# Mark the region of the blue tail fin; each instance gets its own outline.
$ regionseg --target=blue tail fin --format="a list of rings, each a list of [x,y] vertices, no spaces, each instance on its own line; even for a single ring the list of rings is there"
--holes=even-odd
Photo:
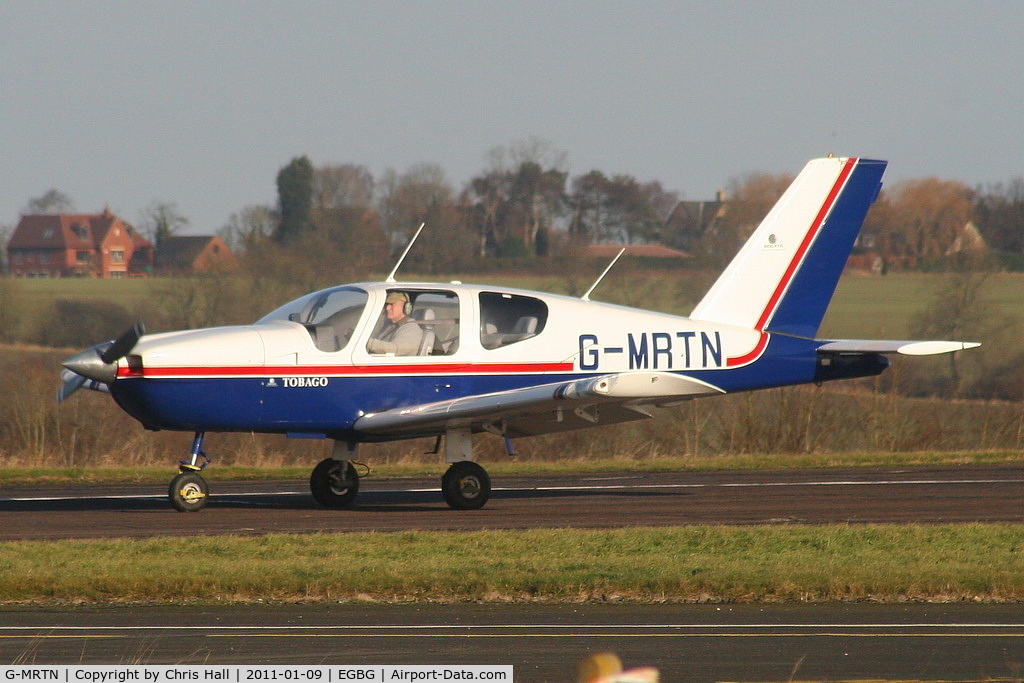
[[[692,313],[692,318],[805,337],[815,337],[867,211],[880,189],[886,161],[828,157],[811,161],[803,169]]]

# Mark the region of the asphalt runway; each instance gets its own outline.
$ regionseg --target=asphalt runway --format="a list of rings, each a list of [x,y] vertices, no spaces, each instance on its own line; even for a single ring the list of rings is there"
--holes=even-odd
[[[656,666],[665,681],[897,680],[1021,680],[1024,675],[1024,610],[1018,605],[823,605],[819,606],[635,605],[337,605],[299,606],[55,608],[0,608],[0,664],[513,664],[517,681],[572,681],[575,662],[593,651],[612,650],[629,666]],[[418,479],[365,480],[355,507],[329,511],[316,505],[303,482],[213,482],[210,506],[197,514],[175,513],[166,500],[166,485],[65,486],[0,489],[1,540],[34,539],[327,532],[415,529],[462,529],[714,524],[822,524],[826,523],[1024,521],[1024,466],[985,466],[674,473],[547,475],[495,478],[492,499],[482,511],[452,511],[441,501],[438,481]]]
[[[664,681],[783,681],[838,680],[1019,681],[1024,670],[1024,615],[1018,606],[936,605],[878,606],[861,605],[787,606],[461,605],[369,606],[319,605],[315,606],[190,608],[180,607],[61,610],[0,610],[0,662],[16,664],[255,665],[365,665],[369,664],[514,665],[515,681],[573,681],[576,662],[594,651],[615,651],[627,667],[655,666]]]
[[[627,473],[493,477],[493,495],[484,510],[452,511],[441,499],[438,479],[364,479],[354,507],[338,510],[321,508],[312,498],[306,481],[211,482],[211,503],[199,513],[177,513],[167,501],[166,484],[0,488],[0,540],[284,533],[563,527],[597,528],[702,524],[803,524],[889,522],[1024,522],[1024,465],[705,472]]]

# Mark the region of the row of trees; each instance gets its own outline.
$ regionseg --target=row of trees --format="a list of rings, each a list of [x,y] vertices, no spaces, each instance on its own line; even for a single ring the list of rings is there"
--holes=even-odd
[[[235,248],[247,253],[264,249],[268,244],[288,248],[316,246],[352,255],[354,249],[374,250],[371,244],[382,243],[384,257],[406,241],[411,230],[424,221],[430,226],[409,266],[433,272],[464,268],[480,258],[547,256],[558,252],[567,243],[658,241],[665,217],[678,200],[675,194],[665,191],[658,182],[643,183],[628,175],[607,176],[596,170],[570,182],[563,156],[542,143],[533,142],[491,151],[488,169],[470,180],[460,193],[449,183],[439,165],[419,164],[400,174],[390,170],[377,180],[365,167],[354,165],[314,166],[307,156],[295,158],[277,174],[278,206],[251,206],[233,215],[221,235]]]
[[[567,170],[567,154],[535,138],[489,151],[484,170],[456,190],[437,164],[418,164],[401,173],[389,169],[377,178],[365,167],[353,164],[315,166],[307,156],[294,158],[278,172],[276,205],[250,205],[232,215],[220,233],[236,251],[264,267],[268,249],[284,248],[357,267],[384,264],[421,221],[430,226],[408,265],[424,272],[461,272],[479,265],[480,260],[496,257],[526,258],[564,254],[585,243],[659,243],[692,251],[704,266],[719,267],[731,256],[792,180],[792,175],[757,174],[733,180],[727,188],[725,208],[710,226],[696,226],[696,232],[682,234],[678,231],[695,227],[666,221],[680,198],[657,181],[643,182],[630,175],[609,175],[597,169],[571,179]],[[862,232],[865,245],[883,255],[913,264],[936,263],[955,251],[978,245],[964,242],[964,227],[973,222],[984,242],[997,253],[1024,255],[1024,179],[973,190],[958,182],[927,178],[898,183],[885,188],[869,213]],[[153,241],[188,229],[189,222],[172,203],[153,201],[135,226]],[[51,190],[27,204],[26,213],[68,212],[74,202],[57,190]]]
[[[642,182],[629,175],[608,175],[598,170],[571,179],[565,169],[565,155],[535,141],[491,151],[487,168],[457,192],[438,165],[420,164],[401,174],[390,170],[378,179],[365,167],[347,164],[315,167],[307,156],[296,158],[278,172],[278,206],[251,206],[233,215],[221,235],[242,252],[258,252],[268,246],[305,247],[305,252],[354,255],[367,250],[370,261],[388,257],[422,221],[431,226],[409,265],[424,272],[451,272],[470,268],[481,259],[559,255],[587,243],[659,243],[692,251],[704,266],[720,267],[731,256],[793,179],[790,175],[759,174],[732,181],[724,208],[707,231],[700,225],[696,234],[679,234],[680,225],[666,220],[679,201],[678,194],[665,190],[658,181]],[[868,215],[863,231],[865,247],[906,264],[935,264],[952,254],[987,244],[996,252],[1024,253],[1024,179],[973,191],[962,183],[928,178],[901,182],[884,190]],[[355,257],[365,267],[368,257]]]

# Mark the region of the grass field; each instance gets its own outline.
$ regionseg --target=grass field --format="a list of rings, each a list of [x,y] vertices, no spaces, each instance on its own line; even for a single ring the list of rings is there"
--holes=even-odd
[[[867,338],[874,336],[890,338],[906,336],[905,324],[913,314],[932,304],[946,275],[925,273],[897,273],[881,276],[852,271],[844,274],[822,326],[822,336]],[[593,295],[595,299],[686,315],[714,278],[715,274],[691,270],[665,271],[630,270],[620,273],[612,272]],[[70,299],[114,301],[133,311],[141,311],[159,304],[153,297],[175,285],[173,280],[130,279],[124,280],[17,280],[18,299],[30,318],[40,316],[55,299]],[[596,273],[579,276],[535,275],[496,273],[476,273],[472,282],[579,295]],[[1024,307],[1024,273],[999,273],[988,280],[984,297],[994,315],[1001,319],[1016,317]],[[409,281],[419,281],[420,275],[408,274]],[[451,278],[432,278],[439,283]]]
[[[7,603],[187,603],[220,604],[236,602],[582,602],[587,601],[678,602],[968,601],[977,602],[1018,602],[1024,600],[1024,534],[1018,525],[974,524],[966,525],[877,525],[692,527],[597,530],[554,529],[529,531],[421,532],[289,535],[168,539],[0,543],[0,601]]]
[[[905,333],[902,322],[932,302],[945,274],[899,273],[879,277],[859,272],[847,272],[841,279],[823,326],[823,334],[833,336],[893,336]],[[596,299],[682,314],[686,314],[716,275],[692,270],[670,271],[650,271],[632,270],[621,274],[611,273],[592,296]],[[133,279],[111,280],[83,279],[35,279],[18,281],[19,295],[29,309],[41,309],[57,298],[114,301],[131,310],[139,310],[154,303],[151,296],[172,281],[161,279]],[[588,277],[513,275],[499,273],[492,276],[477,276],[472,281],[576,295],[591,283]],[[1002,273],[991,277],[986,288],[985,299],[999,317],[1017,316],[1024,307],[1024,273]],[[407,274],[409,281],[418,281],[425,278],[414,274]],[[452,279],[445,276],[425,279],[443,282]]]

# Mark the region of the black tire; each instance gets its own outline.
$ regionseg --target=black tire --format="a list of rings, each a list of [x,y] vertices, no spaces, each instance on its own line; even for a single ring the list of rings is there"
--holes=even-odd
[[[178,474],[171,482],[169,488],[169,498],[174,508],[181,512],[197,512],[205,507],[208,501],[209,489],[205,480],[196,472],[189,471]]]
[[[357,496],[359,488],[359,478],[357,470],[350,461],[343,461],[329,458],[320,462],[314,469],[310,477],[310,490],[316,501],[326,508],[341,508],[349,506]]]
[[[460,510],[479,509],[485,505],[489,498],[491,487],[489,475],[480,465],[470,461],[461,461],[452,464],[442,478],[442,494],[446,502],[451,508]]]

